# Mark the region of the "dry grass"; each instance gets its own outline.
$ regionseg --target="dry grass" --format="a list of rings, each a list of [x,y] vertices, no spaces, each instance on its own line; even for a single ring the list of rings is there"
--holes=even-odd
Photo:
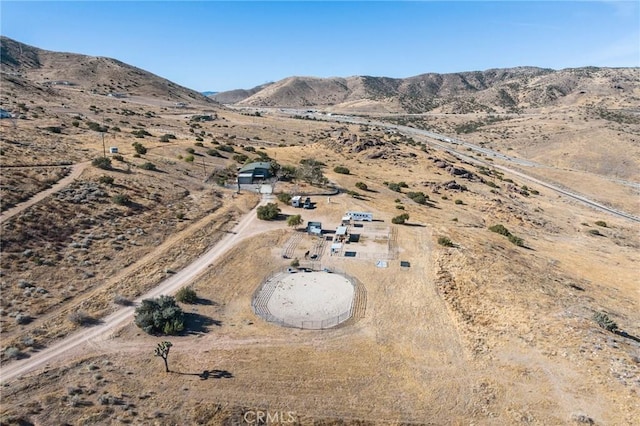
[[[80,161],[100,156],[103,144],[97,134],[71,125],[73,114],[88,114],[93,103],[122,128],[120,133],[108,133],[108,144],[120,147],[125,162],[115,161],[113,172],[88,167],[67,195],[52,196],[2,223],[2,346],[29,354],[74,330],[68,313],[81,309],[96,319],[116,308],[113,297],[135,298],[200,255],[231,229],[235,220],[257,202],[255,194],[239,196],[203,181],[206,172],[235,162],[205,155],[212,141],[259,147],[282,164],[298,165],[301,158],[316,158],[327,164],[326,175],[340,187],[355,190],[355,182],[365,182],[370,189],[357,198],[349,196],[317,197],[317,209],[306,212],[283,206],[283,213],[301,213],[305,221],[318,219],[330,230],[346,210],[372,211],[387,227],[398,212],[394,199],[400,199],[414,226],[395,226],[397,255],[386,269],[375,268],[373,259],[322,258],[322,262],[345,270],[366,286],[367,302],[365,317],[322,332],[280,328],[256,317],[251,310],[251,296],[265,274],[288,264],[280,255],[292,232],[284,222],[254,224],[266,232],[242,242],[192,283],[203,303],[184,307],[204,328],[195,333],[171,338],[170,374],[163,374],[161,361],[152,355],[159,338],[147,336],[130,324],[107,340],[95,342],[3,388],[2,421],[26,419],[35,423],[136,423],[179,424],[241,422],[246,410],[292,411],[303,425],[369,422],[459,424],[568,423],[584,415],[604,424],[632,424],[638,414],[639,305],[636,298],[639,238],[633,224],[594,211],[530,184],[540,195],[521,196],[517,177],[511,186],[500,180],[495,190],[477,180],[455,179],[469,188],[462,193],[437,187],[455,178],[434,164],[436,158],[478,174],[479,170],[445,153],[399,143],[373,129],[270,117],[252,117],[221,109],[218,120],[201,124],[206,146],[197,147],[184,113],[162,105],[142,105],[78,93],[67,109],[57,110],[43,100],[39,118],[20,121],[15,129],[3,122],[3,162],[20,158]],[[537,169],[536,173],[563,181],[586,194],[634,194],[599,172]],[[360,138],[377,137],[386,144],[359,152],[350,151],[334,133],[339,128]],[[631,338],[605,332],[591,320],[594,311],[606,311]],[[433,206],[420,206],[383,183],[405,181],[409,191],[425,191]],[[522,249],[486,228],[499,222],[526,241]],[[59,140],[45,139],[38,126],[68,123]],[[140,122],[155,136],[137,140],[129,131]],[[127,194],[134,204],[119,207],[110,201],[115,194]],[[587,234],[598,220],[607,220],[601,238]],[[134,140],[151,149],[141,158],[134,157]],[[192,164],[177,158],[193,147],[198,155]],[[137,167],[148,160],[158,166],[159,172],[144,171]],[[457,247],[438,246],[440,235],[447,235]],[[19,312],[34,318],[29,324],[16,324]],[[333,173],[336,165],[349,166],[350,176]],[[140,115],[123,117],[115,107],[132,109]],[[165,132],[178,137],[168,144],[157,140]],[[612,200],[616,195],[603,196],[613,204],[629,208],[631,203]],[[114,185],[98,183],[104,173],[114,178]],[[77,148],[66,153],[51,149],[59,144]],[[88,188],[106,194],[89,201]],[[302,241],[296,256],[311,248],[309,241]],[[33,192],[30,178],[21,190],[25,195]],[[399,260],[410,261],[410,269],[399,268]],[[368,156],[383,149],[387,158]],[[589,186],[581,184],[578,175],[588,178]],[[228,371],[232,378],[214,378]],[[506,137],[494,143],[506,147]],[[277,188],[294,191],[294,184]],[[298,191],[313,190],[300,184]]]

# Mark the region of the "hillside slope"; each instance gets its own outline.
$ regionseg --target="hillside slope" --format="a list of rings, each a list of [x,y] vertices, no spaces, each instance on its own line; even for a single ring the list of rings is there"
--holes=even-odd
[[[213,100],[195,91],[176,84],[154,74],[111,58],[90,56],[78,54],[48,51],[24,44],[3,36],[0,38],[2,83],[5,92],[16,90],[20,91],[27,90],[45,91],[49,88],[73,88],[100,95],[133,96],[149,96],[176,102],[205,102],[213,104]]]

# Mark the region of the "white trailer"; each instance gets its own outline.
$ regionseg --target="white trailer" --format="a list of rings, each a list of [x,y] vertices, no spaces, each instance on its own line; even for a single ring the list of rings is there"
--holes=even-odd
[[[346,212],[346,216],[350,217],[353,221],[369,221],[369,222],[373,221],[373,214],[368,212],[351,212]]]
[[[295,196],[291,198],[291,203],[292,207],[301,207],[301,196]]]

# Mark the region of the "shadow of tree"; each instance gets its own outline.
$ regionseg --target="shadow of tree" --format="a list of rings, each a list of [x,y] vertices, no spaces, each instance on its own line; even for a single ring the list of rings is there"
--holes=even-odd
[[[189,312],[184,313],[185,334],[198,333],[203,333],[208,332],[210,326],[222,326],[222,321],[216,320],[197,313]]]
[[[171,372],[180,375],[187,375],[198,376],[201,380],[214,379],[227,379],[234,378],[234,376],[230,371],[224,370],[212,369],[214,370],[204,370],[200,373],[186,373],[174,371]]]
[[[640,343],[640,337],[639,337],[632,335],[631,335],[624,331],[619,330],[614,333],[622,337],[627,338],[636,342]]]

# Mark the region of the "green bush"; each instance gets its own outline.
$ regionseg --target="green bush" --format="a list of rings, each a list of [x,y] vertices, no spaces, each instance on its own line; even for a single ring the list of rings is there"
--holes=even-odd
[[[119,205],[128,205],[131,201],[129,197],[125,194],[117,194],[112,197],[112,202]]]
[[[600,312],[595,312],[593,318],[595,322],[602,328],[606,329],[607,331],[614,332],[618,331],[618,326],[606,313]]]
[[[192,154],[188,155],[183,159],[187,162],[193,162],[195,158]]]
[[[510,231],[501,224],[497,224],[499,225],[494,225],[490,227],[489,226],[489,230],[505,236],[508,237],[511,235]]]
[[[292,197],[290,193],[279,193],[277,196],[278,200],[287,205],[290,203]]]
[[[515,245],[520,247],[524,247],[524,240],[521,238],[514,235],[509,235],[508,237],[509,241]]]
[[[110,176],[104,175],[97,180],[102,184],[108,185],[112,185],[114,181],[114,178]]]
[[[404,213],[400,215],[393,218],[392,219],[392,223],[395,224],[405,224],[406,220],[410,219],[409,218],[409,214],[408,213]]]
[[[397,183],[390,182],[392,183],[388,183],[388,188],[393,191],[397,192],[401,192],[401,186]]]
[[[155,299],[144,299],[140,305],[136,309],[134,323],[148,334],[164,334],[171,335],[181,333],[184,329],[184,314],[174,297],[163,295]]]
[[[429,197],[427,195],[420,191],[421,192],[411,192],[407,193],[407,196],[415,202],[422,205],[426,204]]]
[[[454,245],[452,241],[449,238],[445,237],[439,237],[438,240],[438,244],[439,244],[446,247],[454,247]]]
[[[230,145],[220,145],[218,149],[222,151],[231,153],[236,151],[235,150],[234,147]]]
[[[334,168],[334,172],[337,173],[342,174],[346,174],[346,175],[350,174],[350,170],[347,168],[343,166],[337,166]]]
[[[189,147],[185,149],[186,152],[190,154],[194,154],[195,153],[195,149],[190,147]]]
[[[135,137],[139,138],[143,138],[146,136],[153,136],[149,132],[143,129],[136,129],[138,130],[133,130],[131,133],[136,136]]]
[[[603,234],[598,231],[600,230],[595,229],[591,229],[587,231],[589,232],[588,233],[595,236],[602,236]]]
[[[155,171],[157,170],[156,165],[150,162],[146,162],[141,165],[140,164],[140,168],[145,169],[143,170]]]
[[[462,205],[465,203],[462,201],[463,200],[457,199],[453,202],[457,205]]]
[[[62,131],[61,127],[55,126],[47,126],[49,127],[45,127],[45,131],[46,130],[52,133],[60,134]]]
[[[188,287],[183,287],[177,292],[175,297],[178,302],[190,304],[195,304],[198,299],[196,292],[192,287],[186,286]]]
[[[607,223],[603,221],[597,221],[596,220],[595,225],[606,228],[607,227]]]
[[[258,207],[257,212],[257,217],[262,220],[272,220],[276,218],[280,214],[280,210],[276,203],[269,203],[265,205]]]
[[[369,190],[368,189],[368,186],[364,183],[362,182],[358,182],[354,185],[359,189],[365,191]]]
[[[92,160],[92,165],[95,167],[106,170],[110,170],[112,168],[112,164],[110,159],[106,157],[99,157]]]
[[[241,164],[245,163],[248,159],[248,156],[244,154],[236,154],[231,158],[237,162]]]
[[[137,154],[142,155],[146,154],[147,152],[147,148],[142,145],[142,144],[138,142],[134,142],[132,145],[134,148]]]

